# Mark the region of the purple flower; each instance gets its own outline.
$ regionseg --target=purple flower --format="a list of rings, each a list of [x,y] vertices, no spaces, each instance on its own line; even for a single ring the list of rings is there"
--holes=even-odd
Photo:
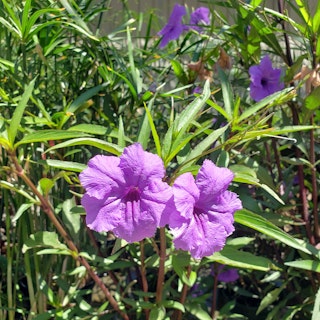
[[[168,22],[162,30],[158,32],[158,35],[163,36],[160,43],[160,48],[164,47],[172,40],[178,39],[182,32],[187,29],[186,28],[182,23],[182,17],[186,14],[186,10],[184,6],[177,4],[176,3],[171,14]]]
[[[165,169],[161,158],[154,154],[144,151],[140,144],[136,143],[124,149],[121,157],[98,155],[89,160],[88,166],[80,175],[80,181],[86,192],[82,198],[82,204],[87,213],[86,220],[88,227],[98,232],[107,231],[113,231],[115,235],[124,239],[128,242],[132,242],[139,241],[145,238],[154,236],[157,228],[160,224],[161,216],[167,202],[172,196],[172,188],[161,180],[165,174]]]
[[[253,100],[259,101],[268,96],[274,93],[283,89],[284,87],[284,83],[280,81],[281,69],[273,69],[271,60],[270,60],[269,56],[266,56],[261,60],[260,65],[251,66],[249,69],[250,79],[251,80],[250,87],[250,95]]]
[[[190,28],[200,32],[202,31],[202,28],[198,26],[200,25],[208,25],[210,24],[210,20],[209,15],[210,17],[210,11],[208,8],[204,7],[200,7],[191,13],[190,20]]]
[[[202,92],[202,87],[198,86],[194,87],[194,89],[192,91],[193,94],[201,94]]]
[[[227,283],[236,281],[239,277],[238,270],[234,268],[227,269],[223,271],[224,267],[222,264],[221,266],[219,266],[218,280],[222,282],[223,282]]]
[[[205,256],[211,255],[215,252],[221,250],[225,244],[226,238],[234,231],[233,220],[233,215],[235,211],[242,208],[241,202],[235,193],[227,191],[228,186],[232,180],[234,175],[229,169],[217,167],[211,160],[205,160],[197,175],[196,179],[189,173],[184,173],[175,180],[173,187],[173,202],[170,214],[166,213],[168,216],[169,226],[174,238],[174,244],[177,249],[182,249],[190,252],[193,257],[199,259]]]

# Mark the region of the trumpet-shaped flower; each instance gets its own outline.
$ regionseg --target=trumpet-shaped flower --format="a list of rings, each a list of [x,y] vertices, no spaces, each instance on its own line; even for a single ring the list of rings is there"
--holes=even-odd
[[[87,213],[86,220],[88,227],[98,232],[107,231],[113,231],[115,235],[124,239],[128,242],[132,242],[139,241],[145,238],[154,236],[157,228],[160,224],[160,220],[164,209],[168,200],[172,197],[172,188],[161,180],[165,174],[165,169],[161,158],[154,154],[144,151],[141,145],[137,143],[126,147],[120,157],[99,155],[95,156],[89,161],[88,166],[80,175],[80,179],[82,186],[86,189],[86,193],[83,195],[82,204]]]
[[[250,87],[250,95],[253,100],[259,101],[268,96],[274,93],[283,89],[285,84],[280,80],[281,74],[281,69],[275,69],[272,67],[272,63],[269,57],[270,56],[266,56],[261,60],[260,65],[251,66],[249,69],[250,79],[251,80]]]
[[[226,239],[234,230],[233,224],[234,220],[233,215],[235,211],[242,208],[241,202],[238,198],[236,194],[227,190],[228,186],[232,180],[234,175],[229,169],[217,167],[211,160],[205,160],[196,178],[193,177],[191,173],[184,173],[176,179],[173,185],[173,200],[171,212],[168,218],[170,227],[174,240],[174,244],[177,249],[182,249],[190,252],[193,257],[199,259],[205,256],[213,255],[213,253],[221,250],[225,244]]]
[[[208,8],[204,7],[200,7],[191,13],[190,20],[190,28],[200,32],[202,31],[201,25],[209,25],[210,23],[210,11]]]
[[[158,35],[162,36],[162,38],[160,44],[160,48],[162,48],[166,46],[170,41],[178,39],[184,30],[186,30],[186,26],[182,24],[182,18],[186,13],[186,9],[184,6],[177,4],[176,3],[171,14],[168,22],[162,30],[158,32]]]

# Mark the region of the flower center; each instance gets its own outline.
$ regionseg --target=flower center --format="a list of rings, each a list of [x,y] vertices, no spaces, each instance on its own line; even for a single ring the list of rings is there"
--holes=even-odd
[[[126,194],[124,199],[125,199],[126,202],[135,202],[139,200],[140,200],[140,193],[138,187],[131,187]]]
[[[204,212],[204,210],[197,207],[194,207],[194,214],[197,216],[201,216]]]
[[[268,84],[268,80],[264,78],[261,78],[261,84],[263,87],[267,85]]]

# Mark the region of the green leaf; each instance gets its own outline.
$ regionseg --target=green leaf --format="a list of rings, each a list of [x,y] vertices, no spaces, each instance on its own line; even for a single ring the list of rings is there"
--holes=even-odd
[[[316,320],[320,319],[320,287],[317,292],[314,305],[312,313],[312,319],[310,320]]]
[[[47,178],[43,178],[39,180],[39,184],[42,191],[44,195],[48,195],[48,194],[52,188],[55,184],[55,181],[51,179]]]
[[[28,210],[32,205],[33,207],[33,203],[23,203],[19,208],[18,210],[12,219],[13,222],[15,222],[21,217],[24,212]]]
[[[187,302],[185,305],[186,310],[189,312],[199,320],[212,320],[212,318],[206,311],[202,309],[201,305],[199,303],[191,302]]]
[[[307,10],[307,8],[304,2],[304,0],[296,0],[296,2],[299,8],[299,11],[304,20],[305,23],[310,27],[312,27],[312,21],[310,16]]]
[[[82,225],[81,214],[80,212],[75,213],[76,203],[74,197],[65,200],[62,205],[62,220],[64,224],[67,228],[69,232],[69,233],[74,240],[78,241],[81,234],[81,229]]]
[[[64,170],[75,172],[82,172],[87,166],[84,164],[76,162],[66,161],[57,160],[51,159],[47,159],[49,160],[45,160],[46,164],[50,166],[51,167]]]
[[[145,107],[146,114],[148,118],[149,124],[151,128],[153,139],[156,147],[157,153],[160,157],[162,152],[161,148],[161,145],[159,137],[154,123],[152,117],[151,113],[148,106],[148,108]]]
[[[165,319],[166,311],[164,307],[162,306],[157,306],[152,309],[151,310],[149,319],[152,320],[161,320]]]
[[[162,305],[167,308],[171,308],[179,310],[183,312],[185,312],[185,308],[184,305],[177,301],[171,300],[170,301],[166,300],[168,301],[164,301],[163,300]]]
[[[13,114],[8,131],[8,140],[10,145],[13,146],[21,120],[25,109],[27,105],[28,101],[31,96],[33,91],[36,79],[35,77],[26,88]]]
[[[188,276],[187,268],[190,264],[190,257],[189,253],[182,251],[178,251],[177,253],[172,256],[172,266],[174,270],[177,274],[183,283],[184,283],[190,287],[195,283],[194,271],[192,276],[191,277],[191,272]]]
[[[311,93],[306,97],[305,101],[305,105],[307,109],[311,110],[315,110],[319,108],[320,106],[320,87],[315,87],[317,88],[313,89]]]
[[[119,116],[119,120],[118,137],[118,146],[122,148],[124,148],[126,146],[125,139],[125,135],[123,121],[121,115]]]
[[[186,164],[190,165],[194,163],[198,158],[198,157],[202,156],[203,152],[204,152],[211,147],[214,142],[224,133],[229,126],[230,125],[227,125],[223,127],[216,130],[215,130],[211,133],[193,148],[189,155],[186,158],[183,163],[184,164],[188,163]]]
[[[213,108],[220,113],[220,114],[224,116],[227,121],[230,122],[232,119],[227,113],[224,108],[218,105],[213,101],[209,99],[208,101],[207,99],[207,104]]]
[[[24,190],[17,187],[13,184],[9,182],[2,180],[0,180],[0,187],[5,188],[18,193],[20,194],[29,200],[33,203],[37,203],[39,202],[35,199],[25,191]]]
[[[60,0],[61,3],[66,10],[80,28],[86,31],[86,33],[87,33],[92,36],[92,34],[88,26],[78,13],[75,10],[69,2],[68,0]]]
[[[143,149],[146,149],[147,148],[150,135],[151,128],[150,127],[150,121],[146,110],[148,109],[150,113],[150,111],[153,105],[154,99],[151,99],[147,108],[144,104],[145,111],[144,115],[141,121],[137,139],[137,143],[138,142],[142,145]],[[152,115],[151,118],[152,120]]]
[[[262,0],[253,0],[249,3],[251,4],[253,8],[255,8],[261,4]]]
[[[71,131],[61,130],[52,130],[48,129],[50,130],[42,130],[31,133],[27,135],[22,139],[18,142],[15,144],[15,148],[19,146],[19,145],[37,142],[42,142],[50,140],[59,140],[75,138],[86,137],[89,135],[82,132]]]
[[[56,149],[69,147],[74,146],[78,146],[89,145],[108,152],[115,155],[119,155],[122,153],[123,149],[120,147],[112,143],[110,143],[106,141],[95,138],[77,138],[75,139],[71,139],[67,141],[63,142],[60,143],[48,149],[46,152],[49,152]]]
[[[259,179],[257,178],[256,171],[249,167],[244,165],[233,165],[228,168],[235,174],[233,181],[243,183],[251,184],[255,184],[255,185],[259,183]]]
[[[204,86],[203,93],[198,97],[183,110],[180,115],[176,118],[175,123],[176,123],[175,128],[175,132],[179,133],[184,132],[185,132],[187,128],[196,117],[198,113],[204,105],[209,98],[210,96],[210,84],[207,80]]]
[[[107,128],[103,126],[99,125],[91,124],[79,124],[68,128],[68,131],[75,131],[82,132],[94,135],[102,135],[106,134],[107,130]]]
[[[236,119],[237,123],[238,123],[246,119],[255,114],[262,109],[267,106],[269,108],[275,105],[283,103],[286,100],[292,99],[293,95],[295,95],[295,91],[291,88],[285,88],[284,90],[280,91],[268,96],[255,104],[247,109],[240,115],[238,119]]]
[[[229,122],[232,118],[234,107],[234,102],[233,91],[230,83],[224,71],[219,67],[218,68],[218,75],[221,82],[222,93],[223,95],[224,108],[228,117]]]
[[[30,236],[25,242],[23,246],[22,251],[24,253],[28,250],[34,248],[41,248],[45,247],[57,249],[64,251],[68,250],[68,247],[64,244],[63,244],[59,241],[58,236],[55,232],[44,231],[40,231],[38,232],[30,235]]]
[[[258,309],[256,313],[257,315],[270,305],[275,301],[277,300],[280,294],[283,290],[285,287],[285,285],[284,285],[279,288],[277,288],[267,293],[267,295],[262,299]]]
[[[279,228],[267,220],[260,216],[246,209],[243,209],[236,212],[234,218],[235,216],[235,222],[239,223],[260,232],[289,246],[293,248],[304,252],[308,254],[313,254],[310,250],[301,244],[296,239]]]
[[[170,60],[170,62],[172,66],[174,72],[178,80],[184,85],[186,85],[188,82],[188,80],[183,68],[180,63],[176,60]]]
[[[214,253],[212,256],[206,258],[206,260],[211,261],[220,262],[218,263],[223,264],[237,268],[265,271],[269,271],[272,269],[278,269],[272,262],[272,261],[266,258],[254,255],[249,252],[241,251],[236,249],[229,245],[226,245],[222,251]]]
[[[288,266],[301,269],[312,271],[320,273],[320,263],[319,261],[309,260],[299,260],[295,261],[285,262],[285,265]]]
[[[4,138],[5,137],[0,137],[0,144],[4,149],[8,150],[12,147],[11,146],[8,139]]]

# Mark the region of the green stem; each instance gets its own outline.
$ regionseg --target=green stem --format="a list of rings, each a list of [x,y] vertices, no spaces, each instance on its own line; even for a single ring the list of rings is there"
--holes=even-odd
[[[101,289],[105,295],[113,309],[118,312],[123,319],[129,320],[128,316],[120,309],[118,304],[109,291],[101,279],[96,274],[91,267],[85,258],[79,255],[79,251],[67,232],[57,218],[51,205],[45,197],[41,194],[37,188],[25,173],[23,169],[20,165],[17,158],[15,153],[12,150],[9,155],[14,166],[17,174],[26,184],[38,198],[40,202],[42,209],[47,215],[59,233],[63,238],[69,248],[72,252],[73,258],[81,263],[86,269],[88,273],[94,281]]]
[[[12,271],[13,253],[11,249],[11,239],[10,237],[11,233],[10,231],[11,221],[8,202],[8,195],[7,190],[3,190],[3,194],[5,207],[6,225],[7,247],[6,246],[7,264],[7,288],[8,310],[8,319],[10,320],[14,320],[15,318],[15,311],[13,295],[13,288],[12,283],[13,285]]]
[[[165,272],[165,268],[166,250],[166,239],[165,228],[163,227],[161,228],[160,229],[160,245],[159,256],[160,260],[159,263],[158,278],[157,283],[156,300],[157,304],[160,304],[162,300],[163,296],[163,289]]]
[[[24,257],[25,273],[27,280],[27,284],[29,297],[30,305],[30,314],[29,318],[31,318],[32,317],[34,312],[36,313],[35,293],[34,292],[33,282],[32,280],[33,278],[31,269],[30,258],[29,252],[28,251],[24,253]],[[22,239],[25,240],[28,238],[27,223],[24,221],[22,221]],[[24,215],[21,219],[25,219],[26,215]]]

